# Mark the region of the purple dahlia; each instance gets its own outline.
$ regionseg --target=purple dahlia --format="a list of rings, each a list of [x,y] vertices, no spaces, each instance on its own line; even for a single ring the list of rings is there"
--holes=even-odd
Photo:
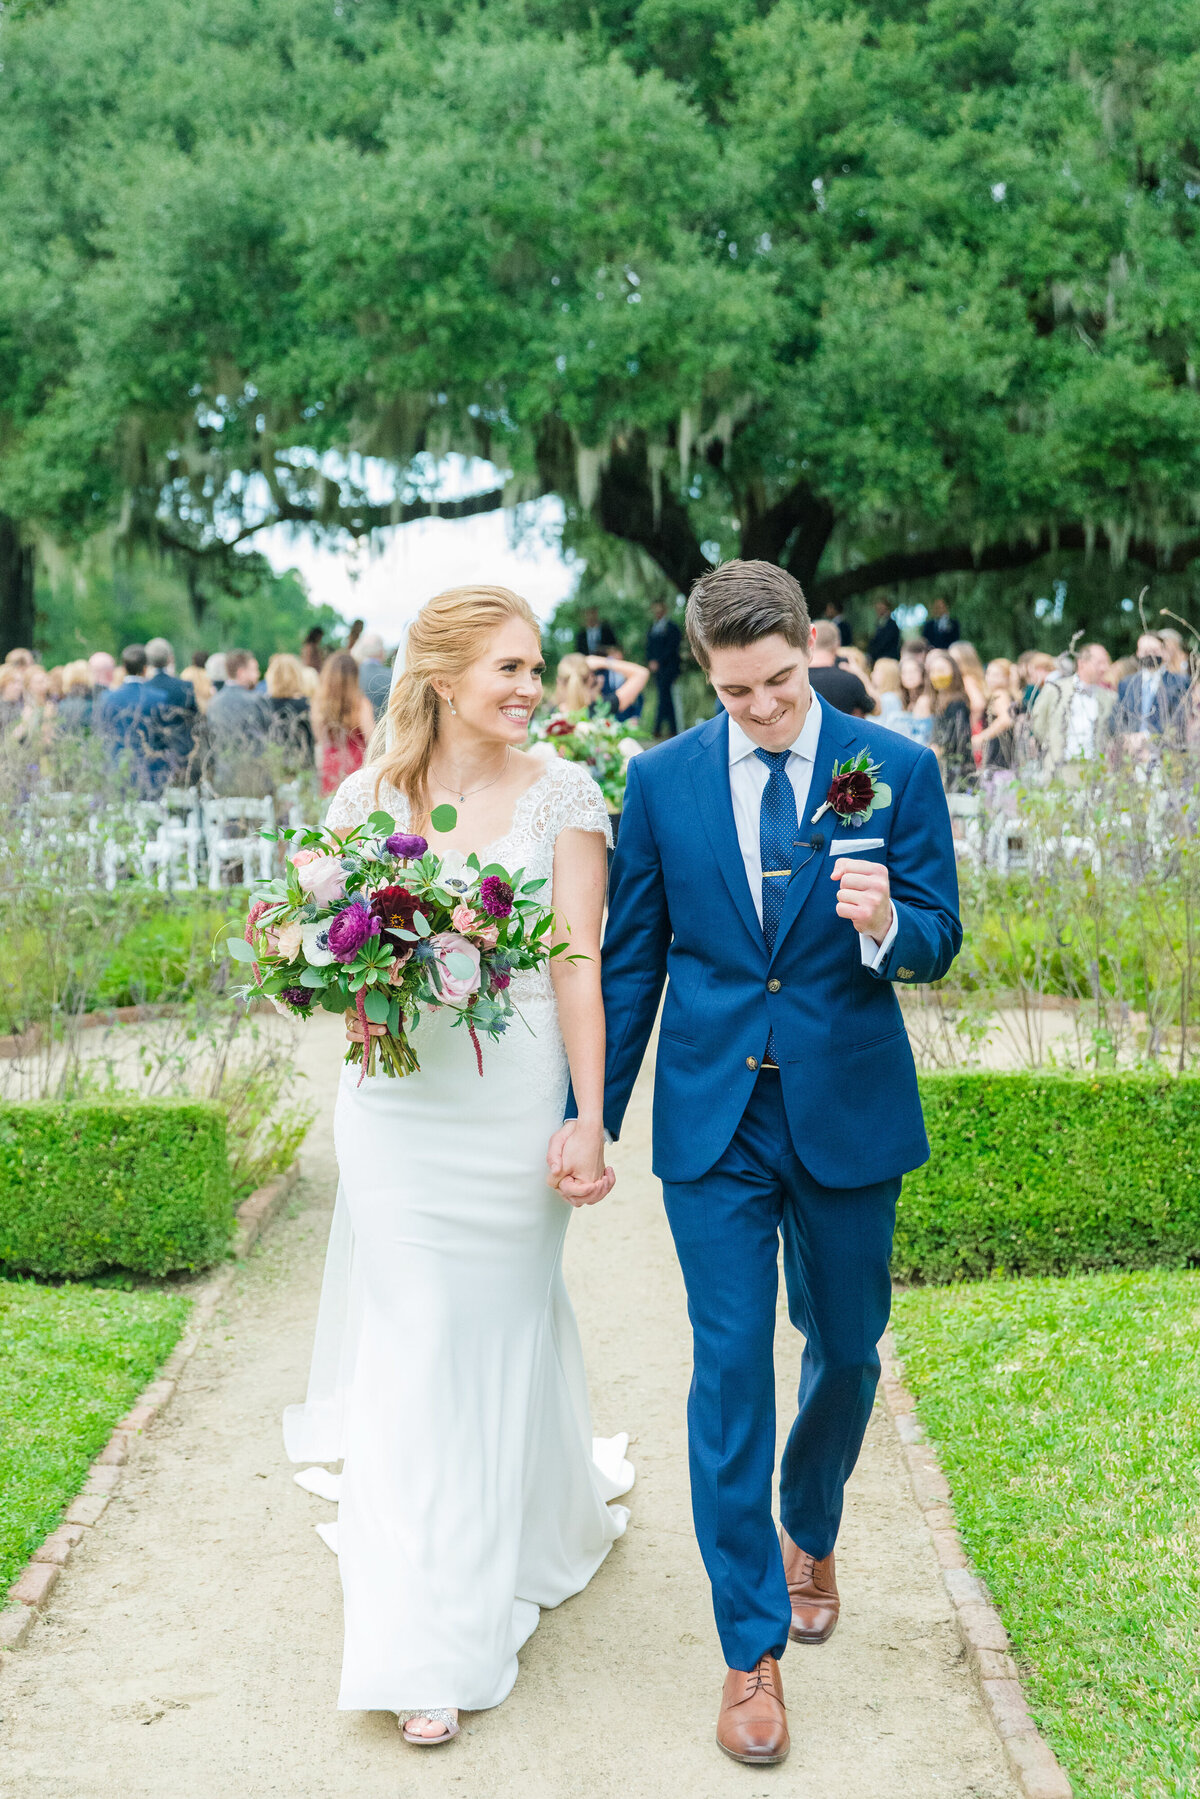
[[[304,1010],[310,1006],[313,998],[313,990],[302,986],[292,986],[281,990],[280,999],[286,1004],[296,1009]]]
[[[489,876],[482,881],[480,889],[480,906],[490,917],[499,919],[508,917],[512,913],[514,896],[512,887],[498,876]]]
[[[338,962],[347,963],[352,961],[369,938],[380,933],[380,922],[361,901],[356,901],[334,916],[329,924],[327,934],[329,951]]]

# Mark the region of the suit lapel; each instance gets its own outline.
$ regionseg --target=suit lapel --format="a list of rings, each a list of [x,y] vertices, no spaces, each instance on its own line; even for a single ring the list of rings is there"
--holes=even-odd
[[[728,715],[722,714],[701,731],[698,751],[691,761],[690,768],[697,807],[721,874],[739,913],[755,941],[765,950],[765,943],[747,878],[734,818],[728,764]]]
[[[829,870],[828,852],[839,821],[827,811],[815,827],[809,822],[813,814],[824,801],[831,777],[834,760],[846,758],[853,746],[853,721],[823,701],[821,723],[808,799],[803,816],[799,818],[798,836],[803,842],[821,838],[821,848],[811,852],[802,848],[796,849],[796,856],[809,858],[795,865],[796,870],[789,882],[771,959],[778,955],[790,930],[814,889],[819,875]]]

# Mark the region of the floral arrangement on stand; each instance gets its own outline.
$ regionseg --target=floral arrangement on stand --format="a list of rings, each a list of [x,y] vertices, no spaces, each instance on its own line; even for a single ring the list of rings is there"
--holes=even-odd
[[[622,810],[628,763],[644,746],[649,736],[640,727],[619,721],[609,713],[602,712],[592,716],[586,710],[567,714],[556,713],[546,719],[535,719],[530,726],[531,744],[554,752],[568,760],[585,764],[600,787],[610,814],[618,814]]]
[[[422,1012],[449,1008],[470,1034],[482,1075],[481,1033],[496,1041],[507,1030],[515,1011],[509,991],[514,973],[543,966],[567,947],[553,941],[554,913],[535,897],[547,883],[455,851],[437,856],[420,835],[397,832],[392,816],[380,810],[343,837],[325,829],[282,830],[264,835],[292,846],[284,876],[259,883],[241,937],[226,940],[229,956],[247,967],[250,979],[236,991],[244,1000],[265,996],[285,1015],[307,1017],[315,1008],[358,1014],[364,1043],[352,1043],[345,1059],[369,1074],[407,1075],[420,1069],[409,1034]],[[454,807],[441,805],[430,816],[435,831],[450,832],[458,819]]]

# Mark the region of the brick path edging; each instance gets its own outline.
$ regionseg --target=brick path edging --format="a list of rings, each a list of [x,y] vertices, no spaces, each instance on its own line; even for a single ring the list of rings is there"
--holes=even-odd
[[[99,1520],[120,1480],[132,1443],[167,1404],[236,1272],[236,1261],[227,1261],[199,1286],[185,1330],[153,1382],[139,1395],[92,1463],[84,1485],[64,1513],[61,1524],[40,1544],[8,1592],[9,1604],[0,1611],[0,1651],[14,1648],[25,1640],[75,1547]],[[299,1176],[295,1162],[283,1174],[250,1195],[237,1210],[232,1252],[236,1259],[244,1258],[268,1222],[275,1216]]]
[[[985,1705],[1000,1738],[1013,1776],[1025,1799],[1074,1799],[1072,1786],[1028,1710],[1015,1661],[1010,1657],[1008,1634],[984,1584],[971,1573],[956,1525],[950,1488],[916,1415],[916,1401],[903,1384],[901,1365],[896,1360],[894,1339],[889,1329],[880,1345],[883,1394],[901,1445],[915,1496],[925,1518],[969,1663]]]

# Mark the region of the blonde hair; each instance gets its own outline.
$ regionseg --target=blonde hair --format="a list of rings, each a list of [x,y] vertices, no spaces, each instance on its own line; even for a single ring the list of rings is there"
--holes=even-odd
[[[198,710],[201,714],[206,713],[208,706],[216,691],[215,685],[207,672],[206,668],[196,665],[185,669],[181,673],[180,678],[190,684],[193,688]]]
[[[586,710],[594,696],[592,688],[592,672],[585,656],[578,653],[569,653],[559,661],[555,684],[563,687],[563,709],[567,712]]]
[[[404,652],[404,670],[393,683],[387,706],[373,736],[369,758],[376,768],[376,798],[384,782],[401,792],[409,801],[411,828],[426,821],[429,806],[428,776],[438,738],[439,699],[432,683],[435,678],[456,682],[485,652],[489,641],[510,618],[518,618],[528,625],[540,644],[540,629],[528,602],[510,590],[500,586],[466,586],[446,591],[426,602],[411,623]]]
[[[878,696],[887,693],[902,694],[902,689],[899,660],[891,658],[878,658],[873,666],[872,675],[874,687]]]
[[[90,693],[92,685],[91,671],[88,662],[82,658],[65,663],[61,671],[63,696],[75,693]]]
[[[306,697],[303,676],[303,666],[297,656],[286,653],[277,653],[270,656],[265,677],[266,690],[269,697],[275,699],[294,699]]]

